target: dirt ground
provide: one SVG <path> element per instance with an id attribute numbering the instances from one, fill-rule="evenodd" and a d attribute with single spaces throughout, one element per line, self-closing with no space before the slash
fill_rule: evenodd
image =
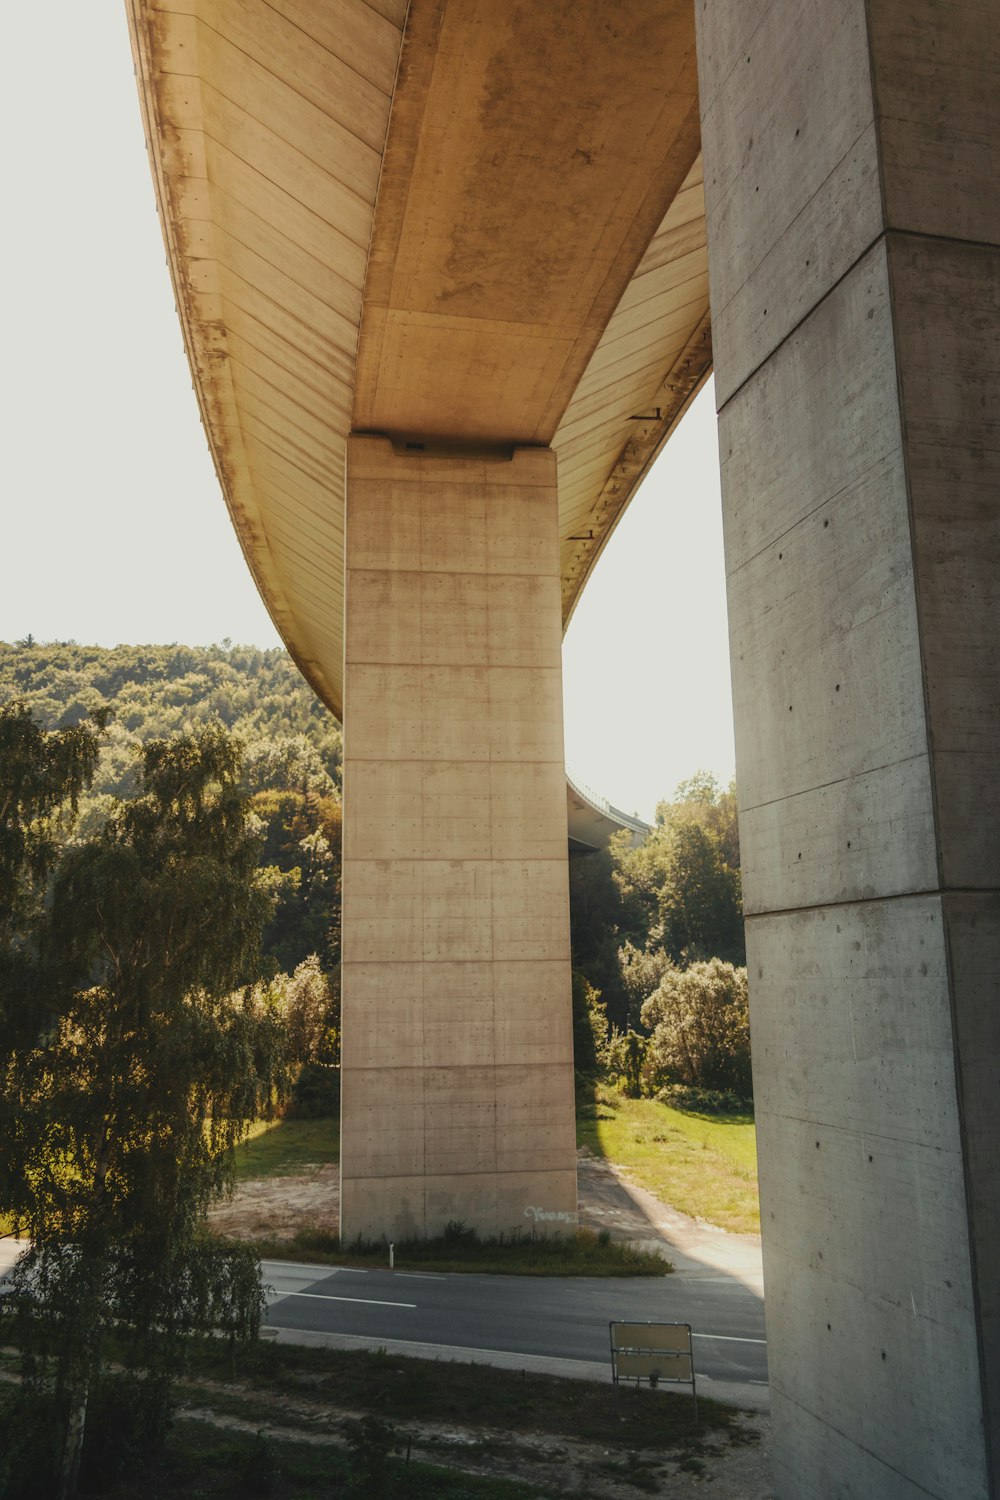
<path id="1" fill-rule="evenodd" d="M 233 1198 L 211 1210 L 210 1219 L 217 1231 L 241 1239 L 265 1238 L 291 1239 L 301 1227 L 317 1227 L 335 1234 L 339 1231 L 339 1168 L 333 1165 L 318 1165 L 301 1172 L 241 1182 Z M 595 1230 L 607 1229 L 615 1239 L 663 1247 L 670 1258 L 675 1258 L 679 1242 L 692 1235 L 704 1236 L 706 1231 L 722 1245 L 750 1238 L 730 1235 L 697 1223 L 633 1185 L 618 1168 L 582 1149 L 578 1154 L 578 1200 L 580 1225 Z"/>
<path id="2" fill-rule="evenodd" d="M 573 1494 L 587 1493 L 605 1500 L 637 1500 L 641 1493 L 654 1493 L 675 1500 L 702 1500 L 708 1493 L 716 1500 L 771 1500 L 769 1417 L 750 1412 L 744 1420 L 750 1441 L 691 1460 L 689 1469 L 667 1456 L 650 1471 L 627 1477 L 621 1457 L 589 1444 L 495 1433 L 490 1435 L 454 1431 L 423 1434 L 419 1444 L 469 1472 L 502 1474 Z M 579 1214 L 581 1226 L 609 1230 L 616 1239 L 661 1246 L 670 1259 L 685 1262 L 684 1250 L 709 1240 L 713 1257 L 719 1265 L 746 1248 L 741 1239 L 696 1223 L 632 1185 L 618 1169 L 581 1151 L 578 1163 Z M 289 1175 L 249 1181 L 240 1185 L 232 1201 L 213 1210 L 212 1221 L 220 1231 L 240 1238 L 290 1238 L 303 1226 L 318 1226 L 336 1233 L 339 1226 L 339 1169 L 328 1165 Z"/>
<path id="3" fill-rule="evenodd" d="M 471 1474 L 512 1479 L 570 1496 L 587 1496 L 591 1500 L 638 1500 L 643 1493 L 681 1500 L 771 1500 L 767 1448 L 760 1417 L 748 1416 L 743 1423 L 748 1441 L 722 1451 L 708 1445 L 702 1455 L 644 1454 L 635 1458 L 593 1443 L 545 1434 L 510 1433 L 480 1428 L 473 1432 L 423 1421 L 412 1435 L 412 1458 Z M 356 1420 L 360 1414 L 276 1394 L 271 1401 L 273 1419 L 265 1424 L 219 1413 L 191 1402 L 183 1414 L 250 1435 L 262 1432 L 269 1437 L 346 1447 L 340 1428 L 345 1421 Z"/>

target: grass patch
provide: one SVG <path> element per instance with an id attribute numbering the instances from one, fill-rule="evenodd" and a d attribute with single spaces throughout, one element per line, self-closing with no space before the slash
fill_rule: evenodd
<path id="1" fill-rule="evenodd" d="M 667 1259 L 612 1239 L 606 1231 L 578 1230 L 568 1234 L 499 1236 L 482 1239 L 460 1224 L 439 1238 L 407 1240 L 394 1244 L 395 1269 L 415 1268 L 440 1271 L 545 1276 L 661 1276 L 673 1269 Z M 338 1236 L 319 1228 L 303 1228 L 290 1240 L 255 1239 L 254 1246 L 261 1259 L 306 1261 L 319 1264 L 386 1267 L 388 1263 L 388 1245 L 382 1242 L 341 1245 Z"/>
<path id="2" fill-rule="evenodd" d="M 375 1500 L 379 1493 L 357 1469 L 347 1452 L 332 1446 L 309 1445 L 272 1436 L 225 1434 L 208 1423 L 184 1418 L 175 1424 L 157 1474 L 143 1477 L 142 1488 L 112 1494 L 111 1500 L 125 1500 L 141 1493 L 144 1500 L 188 1500 L 193 1494 L 220 1500 L 243 1500 L 254 1495 L 276 1500 Z M 388 1460 L 384 1494 L 403 1500 L 517 1500 L 533 1500 L 553 1493 L 512 1481 L 473 1476 L 422 1462 L 407 1463 L 398 1457 Z"/>
<path id="3" fill-rule="evenodd" d="M 176 1393 L 184 1405 L 172 1424 L 165 1447 L 129 1480 L 102 1491 L 111 1500 L 240 1500 L 257 1495 L 277 1500 L 373 1500 L 383 1492 L 407 1500 L 530 1500 L 564 1493 L 541 1482 L 474 1476 L 459 1470 L 525 1456 L 535 1466 L 560 1459 L 559 1441 L 579 1440 L 604 1450 L 598 1466 L 639 1490 L 656 1491 L 656 1471 L 667 1457 L 687 1468 L 729 1446 L 758 1440 L 737 1411 L 700 1396 L 698 1424 L 689 1394 L 623 1388 L 617 1415 L 610 1381 L 593 1383 L 443 1360 L 421 1360 L 375 1352 L 281 1345 L 265 1340 L 235 1352 L 221 1339 L 192 1339 L 187 1372 Z M 368 1436 L 395 1435 L 394 1456 L 387 1456 L 386 1490 L 372 1481 L 376 1466 L 365 1467 L 373 1445 L 357 1442 L 368 1421 Z M 0 1425 L 16 1387 L 0 1381 Z M 411 1464 L 403 1460 L 409 1438 L 420 1452 Z"/>
<path id="4" fill-rule="evenodd" d="M 165 1445 L 130 1479 L 102 1491 L 111 1500 L 240 1500 L 257 1495 L 277 1500 L 375 1500 L 383 1494 L 409 1500 L 541 1500 L 564 1493 L 537 1474 L 537 1467 L 566 1456 L 559 1443 L 574 1439 L 597 1447 L 596 1467 L 639 1491 L 658 1492 L 657 1472 L 665 1461 L 692 1470 L 727 1447 L 758 1441 L 737 1411 L 701 1396 L 697 1424 L 688 1393 L 623 1389 L 617 1414 L 610 1381 L 594 1383 L 442 1360 L 422 1360 L 376 1352 L 279 1345 L 267 1339 L 235 1350 L 225 1340 L 206 1338 L 189 1341 L 187 1370 L 175 1393 L 185 1405 L 177 1415 Z M 523 1461 L 536 1470 L 533 1479 L 487 1478 L 462 1471 L 490 1465 L 490 1460 L 516 1467 Z M 17 1388 L 0 1380 L 0 1424 Z"/>
<path id="5" fill-rule="evenodd" d="M 248 1137 L 236 1152 L 236 1181 L 294 1174 L 314 1165 L 337 1165 L 339 1161 L 339 1122 L 333 1118 L 260 1121 L 253 1126 Z"/>
<path id="6" fill-rule="evenodd" d="M 577 1121 L 577 1144 L 626 1169 L 645 1188 L 678 1210 L 731 1231 L 759 1233 L 756 1140 L 752 1114 L 706 1114 L 648 1099 L 629 1100 L 610 1087 L 598 1085 L 594 1102 Z M 487 1241 L 470 1248 L 451 1246 L 446 1257 L 439 1242 L 429 1241 L 396 1248 L 409 1262 L 444 1270 L 512 1271 L 518 1274 L 609 1275 L 656 1274 L 656 1268 L 632 1269 L 613 1250 L 610 1257 L 584 1241 L 573 1247 L 574 1236 L 552 1236 L 533 1243 L 529 1235 L 501 1246 Z M 317 1164 L 335 1165 L 339 1160 L 339 1122 L 334 1119 L 297 1119 L 258 1123 L 237 1153 L 237 1180 L 291 1175 Z M 341 1248 L 335 1236 L 305 1226 L 293 1241 L 259 1241 L 260 1254 L 273 1259 L 309 1257 L 323 1264 L 385 1264 L 385 1246 Z M 486 1249 L 497 1253 L 487 1262 Z"/>
<path id="7" fill-rule="evenodd" d="M 162 1450 L 122 1481 L 100 1489 L 103 1500 L 250 1500 L 377 1500 L 382 1494 L 397 1500 L 545 1500 L 557 1492 L 518 1482 L 470 1475 L 436 1464 L 389 1457 L 384 1486 L 372 1483 L 372 1477 L 344 1447 L 263 1434 L 226 1430 L 207 1420 L 181 1415 L 175 1419 Z M 30 1500 L 39 1500 L 40 1492 L 32 1486 Z M 201 1407 L 211 1407 L 211 1400 L 200 1399 Z"/>
<path id="8" fill-rule="evenodd" d="M 623 1455 L 680 1446 L 691 1452 L 702 1451 L 705 1441 L 720 1437 L 739 1442 L 746 1439 L 739 1412 L 699 1395 L 699 1424 L 694 1422 L 691 1396 L 683 1392 L 621 1389 L 621 1417 L 616 1417 L 611 1380 L 600 1384 L 465 1363 L 417 1359 L 376 1352 L 285 1345 L 263 1340 L 245 1353 L 237 1352 L 235 1371 L 238 1389 L 225 1392 L 228 1403 L 236 1396 L 248 1402 L 252 1421 L 258 1409 L 267 1409 L 273 1420 L 281 1415 L 273 1408 L 257 1408 L 261 1392 L 285 1395 L 325 1411 L 333 1404 L 346 1411 L 374 1414 L 397 1426 L 426 1423 L 498 1430 L 510 1435 L 539 1433 L 591 1442 Z M 193 1345 L 191 1373 L 205 1380 L 225 1382 L 234 1379 L 230 1353 L 219 1341 L 205 1340 Z"/>
<path id="9" fill-rule="evenodd" d="M 630 1100 L 610 1088 L 598 1087 L 593 1118 L 580 1118 L 577 1123 L 578 1144 L 627 1170 L 645 1189 L 681 1211 L 730 1231 L 760 1233 L 757 1181 L 756 1141 L 752 1116 L 724 1116 L 690 1113 L 650 1099 Z"/>

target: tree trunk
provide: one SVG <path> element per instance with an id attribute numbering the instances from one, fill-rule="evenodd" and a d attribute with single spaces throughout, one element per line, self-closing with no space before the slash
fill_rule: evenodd
<path id="1" fill-rule="evenodd" d="M 63 1452 L 58 1500 L 75 1500 L 79 1476 L 90 1384 L 89 1361 L 83 1378 L 70 1389 L 70 1403 Z"/>

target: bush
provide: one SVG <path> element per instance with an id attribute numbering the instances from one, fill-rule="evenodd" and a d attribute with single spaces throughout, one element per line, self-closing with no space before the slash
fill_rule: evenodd
<path id="1" fill-rule="evenodd" d="M 165 1440 L 172 1413 L 169 1384 L 163 1377 L 124 1372 L 104 1372 L 93 1384 L 87 1404 L 86 1435 L 79 1485 L 83 1495 L 101 1495 L 135 1475 L 157 1458 Z M 59 1472 L 67 1417 L 67 1402 L 40 1376 L 31 1373 L 0 1413 L 0 1495 L 6 1500 L 48 1500 L 60 1490 Z"/>
<path id="2" fill-rule="evenodd" d="M 449 1249 L 454 1249 L 459 1247 L 470 1248 L 479 1244 L 479 1238 L 477 1232 L 474 1228 L 467 1226 L 464 1221 L 450 1220 L 446 1225 L 442 1238 L 444 1246 Z"/>
<path id="3" fill-rule="evenodd" d="M 244 1494 L 249 1497 L 270 1497 L 281 1474 L 274 1443 L 262 1430 L 258 1430 L 250 1446 L 243 1451 L 240 1464 Z"/>
<path id="4" fill-rule="evenodd" d="M 351 1466 L 354 1479 L 352 1491 L 367 1500 L 386 1495 L 389 1483 L 389 1463 L 392 1455 L 400 1451 L 403 1445 L 402 1435 L 395 1427 L 372 1413 L 359 1419 L 346 1422 L 343 1429 L 352 1458 Z"/>
<path id="5" fill-rule="evenodd" d="M 4 1391 L 0 1411 L 0 1495 L 6 1500 L 49 1500 L 58 1491 L 60 1458 L 66 1417 L 65 1408 L 50 1391 L 39 1388 L 32 1383 L 17 1391 Z"/>
<path id="6" fill-rule="evenodd" d="M 746 1115 L 749 1101 L 729 1090 L 723 1091 L 702 1088 L 684 1084 L 667 1084 L 655 1094 L 656 1101 L 683 1112 L 714 1115 Z"/>
<path id="7" fill-rule="evenodd" d="M 748 1101 L 752 1096 L 749 1019 L 746 970 L 715 958 L 683 970 L 669 970 L 643 1007 L 642 1022 L 652 1033 L 646 1055 L 646 1076 L 653 1089 L 677 1083 L 703 1090 L 729 1092 Z"/>
<path id="8" fill-rule="evenodd" d="M 599 992 L 582 973 L 574 971 L 572 975 L 572 1003 L 574 1064 L 578 1082 L 577 1089 L 578 1094 L 587 1080 L 592 1081 L 605 1075 L 609 1030 L 607 1013 Z"/>
<path id="9" fill-rule="evenodd" d="M 305 1119 L 338 1118 L 340 1105 L 340 1069 L 315 1063 L 307 1063 L 301 1070 L 294 1086 L 291 1098 L 285 1110 L 285 1117 L 291 1119 Z"/>
<path id="10" fill-rule="evenodd" d="M 162 1450 L 171 1421 L 173 1406 L 169 1381 L 160 1375 L 118 1372 L 103 1374 L 91 1392 L 87 1408 L 86 1435 L 81 1472 L 82 1492 L 99 1494 L 137 1473 Z"/>
<path id="11" fill-rule="evenodd" d="M 642 1085 L 650 1039 L 631 1029 L 627 1033 L 613 1032 L 608 1051 L 608 1072 L 610 1076 L 620 1078 L 627 1097 L 636 1098 L 641 1097 Z"/>

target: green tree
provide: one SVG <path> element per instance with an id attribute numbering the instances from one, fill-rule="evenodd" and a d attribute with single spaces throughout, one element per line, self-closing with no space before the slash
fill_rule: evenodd
<path id="1" fill-rule="evenodd" d="M 744 1099 L 751 1098 L 750 1035 L 746 969 L 715 959 L 694 964 L 684 970 L 670 969 L 643 1007 L 642 1021 L 651 1034 L 646 1062 L 654 1087 L 675 1082 L 715 1091 L 729 1091 Z"/>
<path id="2" fill-rule="evenodd" d="M 340 997 L 339 972 L 326 973 L 314 953 L 297 966 L 291 977 L 278 976 L 282 986 L 285 1021 L 291 1052 L 300 1066 L 293 1092 L 285 1111 L 287 1117 L 337 1117 L 340 1103 Z"/>
<path id="3" fill-rule="evenodd" d="M 735 786 L 721 793 L 714 778 L 701 771 L 677 788 L 675 800 L 658 805 L 656 826 L 641 846 L 633 849 L 624 839 L 613 846 L 614 877 L 621 893 L 623 909 L 631 918 L 622 931 L 643 949 L 663 948 L 673 963 L 690 963 L 718 956 L 737 964 L 745 961 Z"/>
<path id="4" fill-rule="evenodd" d="M 672 967 L 669 957 L 662 948 L 639 949 L 626 938 L 618 952 L 618 959 L 623 985 L 628 996 L 628 1023 L 630 1027 L 639 1025 L 644 1002 L 655 989 L 667 971 Z"/>
<path id="5" fill-rule="evenodd" d="M 24 702 L 16 699 L 0 706 L 0 945 L 8 948 L 31 903 L 42 889 L 61 842 L 60 836 L 75 815 L 81 795 L 93 778 L 100 749 L 100 731 L 104 724 L 84 724 L 47 735 Z"/>
<path id="6" fill-rule="evenodd" d="M 276 880 L 277 904 L 264 936 L 264 950 L 284 971 L 291 971 L 311 953 L 318 953 L 331 970 L 339 960 L 340 873 L 342 812 L 339 796 L 292 790 L 272 789 L 255 793 L 250 806 L 260 822 L 263 836 L 262 862 L 281 876 Z"/>
<path id="7" fill-rule="evenodd" d="M 39 962 L 27 935 L 40 915 L 48 877 L 98 761 L 102 723 L 78 725 L 55 733 L 45 733 L 22 701 L 0 705 L 0 1065 L 7 1050 L 32 1034 L 32 1000 L 42 982 Z M 3 1131 L 6 1102 L 0 1090 L 0 1135 Z M 4 1194 L 3 1166 L 0 1158 L 0 1208 Z"/>
<path id="8" fill-rule="evenodd" d="M 17 993 L 5 986 L 0 1017 L 0 1205 L 32 1244 L 17 1265 L 2 1315 L 28 1336 L 21 1402 L 34 1402 L 34 1435 L 44 1432 L 38 1413 L 45 1412 L 62 1439 L 32 1457 L 35 1467 L 56 1460 L 41 1492 L 74 1495 L 85 1448 L 88 1402 L 112 1411 L 118 1433 L 126 1431 L 125 1408 L 141 1415 L 147 1434 L 161 1429 L 183 1333 L 221 1326 L 241 1340 L 256 1336 L 261 1306 L 259 1275 L 253 1255 L 214 1246 L 199 1233 L 207 1206 L 231 1180 L 233 1149 L 253 1119 L 271 1113 L 289 1082 L 282 1016 L 246 983 L 254 976 L 270 900 L 257 867 L 258 845 L 248 826 L 236 744 L 218 726 L 175 740 L 150 742 L 143 750 L 139 796 L 118 806 L 98 833 L 62 848 L 44 906 L 14 938 L 35 978 Z M 125 1376 L 105 1369 L 105 1351 L 113 1329 Z M 41 767 L 54 740 L 44 735 L 34 742 Z"/>
<path id="9" fill-rule="evenodd" d="M 583 854 L 571 854 L 569 865 L 570 919 L 573 969 L 581 974 L 600 994 L 610 1020 L 619 1026 L 627 1024 L 628 998 L 622 984 L 618 960 L 619 934 L 624 918 L 621 894 L 614 877 L 614 866 L 611 854 L 604 850 Z"/>
<path id="10" fill-rule="evenodd" d="M 572 977 L 572 1008 L 574 1055 L 574 1067 L 579 1079 L 592 1081 L 604 1075 L 606 1069 L 609 1028 L 606 1010 L 599 993 L 580 972 L 574 971 Z"/>
<path id="11" fill-rule="evenodd" d="M 317 747 L 302 733 L 294 734 L 259 736 L 248 741 L 244 761 L 244 779 L 250 792 L 294 790 L 303 795 L 311 793 L 323 797 L 331 796 L 337 789 Z"/>
<path id="12" fill-rule="evenodd" d="M 620 1076 L 624 1080 L 625 1093 L 632 1098 L 639 1098 L 642 1092 L 642 1079 L 649 1041 L 648 1037 L 630 1028 L 627 1032 L 612 1032 L 608 1050 L 608 1068 L 610 1073 Z"/>
<path id="13" fill-rule="evenodd" d="M 634 845 L 630 834 L 624 830 L 612 837 L 610 851 L 613 867 L 613 879 L 618 890 L 621 906 L 620 934 L 640 948 L 645 949 L 655 934 L 658 919 L 660 895 L 668 876 L 668 863 L 671 841 L 671 831 L 657 826 L 640 844 Z"/>
<path id="14" fill-rule="evenodd" d="M 656 819 L 657 825 L 672 826 L 682 822 L 695 822 L 706 828 L 717 839 L 723 859 L 730 868 L 738 870 L 740 866 L 740 852 L 736 784 L 733 780 L 725 790 L 719 787 L 717 780 L 710 772 L 698 771 L 690 778 L 678 784 L 672 801 L 662 801 L 657 806 Z"/>
<path id="15" fill-rule="evenodd" d="M 658 899 L 658 935 L 664 949 L 675 962 L 690 963 L 718 956 L 730 961 L 746 961 L 739 873 L 725 862 L 717 837 L 697 822 L 679 824 L 670 831 L 665 868 L 665 879 Z"/>

